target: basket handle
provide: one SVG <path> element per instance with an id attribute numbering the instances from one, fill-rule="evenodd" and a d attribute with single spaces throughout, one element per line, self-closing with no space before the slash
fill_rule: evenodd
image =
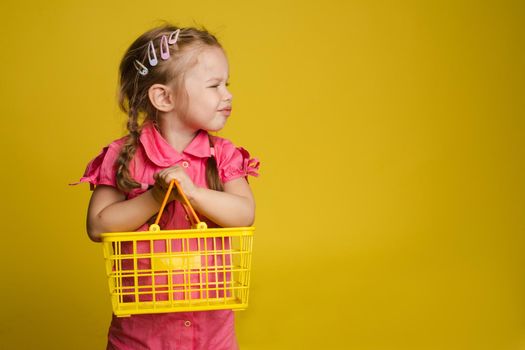
<path id="1" fill-rule="evenodd" d="M 151 225 L 149 229 L 151 231 L 159 231 L 160 229 L 159 225 L 160 219 L 164 210 L 174 186 L 176 187 L 183 200 L 182 205 L 187 214 L 191 221 L 193 226 L 198 229 L 206 229 L 207 227 L 206 223 L 201 221 L 200 220 L 182 189 L 177 181 L 174 178 L 170 183 L 162 203 L 154 224 Z"/>

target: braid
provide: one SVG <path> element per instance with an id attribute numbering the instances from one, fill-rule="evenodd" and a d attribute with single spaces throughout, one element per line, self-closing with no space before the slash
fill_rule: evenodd
<path id="1" fill-rule="evenodd" d="M 224 191 L 224 188 L 219 176 L 217 164 L 215 156 L 211 155 L 207 160 L 206 167 L 206 181 L 208 188 L 213 190 L 220 191 Z M 212 148 L 214 144 L 211 136 L 208 134 L 209 141 Z"/>
<path id="2" fill-rule="evenodd" d="M 140 137 L 140 133 L 138 123 L 138 114 L 134 107 L 130 107 L 127 128 L 129 131 L 129 135 L 125 143 L 120 152 L 117 162 L 117 172 L 116 176 L 117 180 L 117 185 L 120 190 L 124 192 L 128 192 L 132 189 L 140 187 L 140 184 L 133 179 L 129 170 L 129 164 L 135 154 L 138 143 Z"/>

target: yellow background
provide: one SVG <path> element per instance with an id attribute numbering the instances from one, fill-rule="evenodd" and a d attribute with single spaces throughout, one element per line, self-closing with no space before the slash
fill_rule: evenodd
<path id="1" fill-rule="evenodd" d="M 525 139 L 524 9 L 522 1 L 236 1 L 2 1 L 0 8 L 0 88 L 2 108 L 2 229 L 0 308 L 0 348 L 7 349 L 103 349 L 111 313 L 100 246 L 89 241 L 83 227 L 89 194 L 87 185 L 68 187 L 82 175 L 86 164 L 105 144 L 123 135 L 125 118 L 115 103 L 117 68 L 125 49 L 138 35 L 163 19 L 182 25 L 202 24 L 218 35 L 230 58 L 234 111 L 227 127 L 221 133 L 262 160 L 261 177 L 251 181 L 258 203 L 250 308 L 237 314 L 237 332 L 242 349 L 356 349 L 361 350 L 420 349 L 476 349 L 509 350 L 525 349 L 524 217 L 525 201 L 524 163 Z"/>

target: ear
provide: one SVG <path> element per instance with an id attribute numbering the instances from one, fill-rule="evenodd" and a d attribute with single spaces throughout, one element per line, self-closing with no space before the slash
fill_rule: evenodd
<path id="1" fill-rule="evenodd" d="M 158 110 L 164 112 L 168 112 L 174 109 L 175 105 L 173 96 L 172 89 L 165 85 L 159 84 L 153 84 L 148 90 L 148 96 L 153 106 Z"/>

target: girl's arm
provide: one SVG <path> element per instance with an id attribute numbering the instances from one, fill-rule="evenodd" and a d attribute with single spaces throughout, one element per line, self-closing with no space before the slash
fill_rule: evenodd
<path id="1" fill-rule="evenodd" d="M 112 186 L 99 185 L 95 189 L 91 197 L 88 209 L 87 218 L 87 231 L 91 240 L 96 241 L 100 241 L 100 234 L 106 232 L 123 232 L 134 231 L 148 221 L 159 209 L 159 204 L 154 198 L 150 190 L 130 200 L 125 200 L 124 194 Z"/>
<path id="2" fill-rule="evenodd" d="M 87 231 L 91 240 L 100 242 L 100 234 L 106 232 L 121 232 L 134 231 L 150 219 L 159 209 L 160 205 L 150 190 L 130 200 L 125 200 L 125 195 L 112 186 L 99 185 L 95 188 L 89 204 L 87 218 Z M 255 203 L 251 190 L 245 178 L 240 178 L 224 183 L 224 192 L 194 186 L 185 173 L 179 168 L 180 173 L 184 173 L 181 183 L 182 187 L 195 210 L 219 225 L 225 227 L 233 227 L 250 226 L 254 223 Z"/>
<path id="3" fill-rule="evenodd" d="M 205 188 L 196 188 L 188 198 L 194 209 L 220 226 L 227 227 L 235 227 L 250 226 L 254 223 L 255 209 L 255 204 L 251 189 L 245 178 L 238 178 L 224 184 L 224 192 L 216 191 Z"/>
<path id="4" fill-rule="evenodd" d="M 254 221 L 255 211 L 255 202 L 249 185 L 245 178 L 239 178 L 229 181 L 224 184 L 224 192 L 199 187 L 195 185 L 181 166 L 177 165 L 172 167 L 164 169 L 155 175 L 156 181 L 161 187 L 166 188 L 173 179 L 177 180 L 188 199 L 195 210 L 220 226 L 227 227 L 239 227 L 252 225 Z"/>

